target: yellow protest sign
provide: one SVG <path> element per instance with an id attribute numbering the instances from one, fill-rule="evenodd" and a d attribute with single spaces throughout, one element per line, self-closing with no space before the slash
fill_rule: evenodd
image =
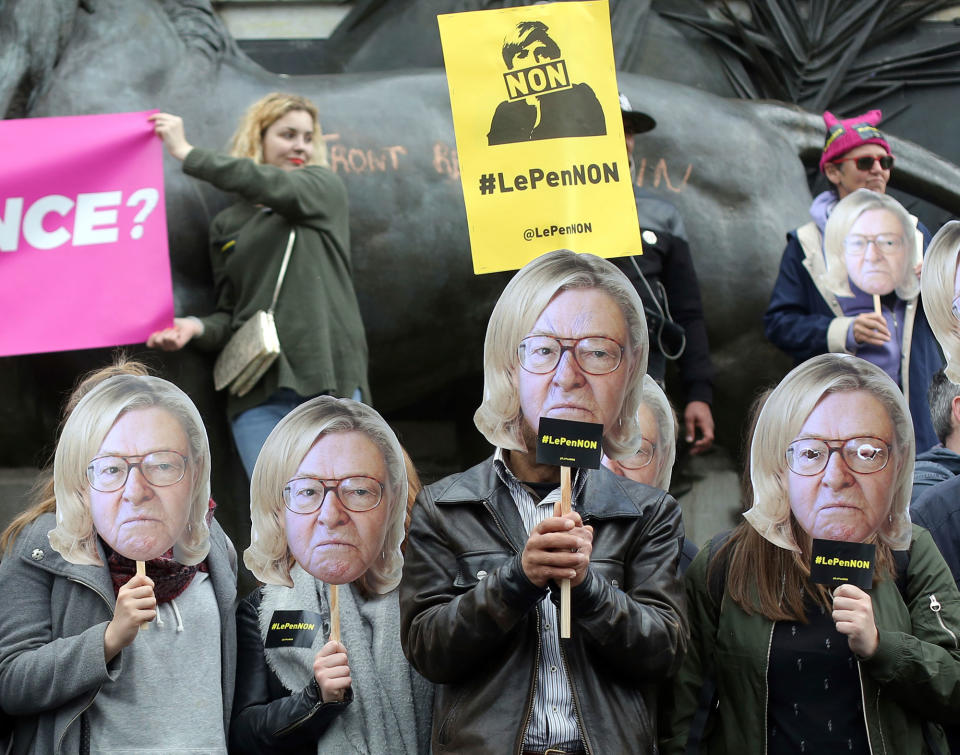
<path id="1" fill-rule="evenodd" d="M 619 106 L 607 0 L 593 0 L 441 15 L 438 19 L 447 75 L 475 273 L 517 269 L 547 251 L 562 247 L 607 257 L 641 253 L 641 242 Z"/>

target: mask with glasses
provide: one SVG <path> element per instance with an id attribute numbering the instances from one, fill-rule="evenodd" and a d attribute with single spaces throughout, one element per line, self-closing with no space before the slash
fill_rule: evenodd
<path id="1" fill-rule="evenodd" d="M 187 461 L 186 457 L 175 451 L 156 451 L 143 456 L 103 456 L 93 459 L 86 469 L 88 481 L 93 489 L 102 492 L 113 492 L 119 490 L 125 486 L 132 469 L 138 468 L 146 481 L 157 488 L 176 484 L 184 478 Z M 139 458 L 139 462 L 129 461 Z"/>
<path id="2" fill-rule="evenodd" d="M 333 491 L 344 508 L 354 512 L 366 512 L 378 506 L 382 499 L 383 485 L 376 479 L 364 476 L 356 476 L 338 479 L 321 479 L 316 477 L 304 476 L 290 480 L 282 491 L 284 503 L 287 509 L 296 514 L 310 514 L 319 510 L 329 491 Z"/>
<path id="3" fill-rule="evenodd" d="M 569 350 L 581 370 L 591 375 L 601 375 L 610 373 L 617 369 L 621 362 L 624 349 L 620 344 L 609 338 L 594 336 L 577 339 L 569 338 L 559 338 L 543 335 L 533 335 L 523 339 L 518 348 L 518 358 L 523 369 L 533 374 L 546 374 L 552 372 L 557 366 L 564 352 Z"/>
<path id="4" fill-rule="evenodd" d="M 903 250 L 904 243 L 902 237 L 894 234 L 880 234 L 871 236 L 858 234 L 850 234 L 844 240 L 844 250 L 847 255 L 855 257 L 863 256 L 867 250 L 868 246 L 872 243 L 881 254 L 887 256 L 896 254 Z"/>
<path id="5" fill-rule="evenodd" d="M 860 474 L 871 474 L 884 469 L 888 462 L 890 453 L 889 444 L 884 440 L 872 437 L 856 437 L 845 439 L 829 439 L 808 438 L 796 440 L 788 446 L 786 453 L 787 464 L 792 471 L 803 476 L 814 476 L 825 469 L 833 453 L 839 453 L 850 470 Z"/>

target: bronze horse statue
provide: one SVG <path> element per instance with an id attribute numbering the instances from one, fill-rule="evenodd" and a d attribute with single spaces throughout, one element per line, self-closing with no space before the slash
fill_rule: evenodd
<path id="1" fill-rule="evenodd" d="M 368 333 L 374 404 L 387 414 L 437 397 L 477 390 L 486 320 L 507 275 L 473 276 L 446 81 L 442 70 L 284 77 L 263 70 L 241 53 L 205 0 L 0 0 L 0 114 L 10 118 L 159 109 L 183 115 L 191 142 L 208 147 L 224 146 L 244 107 L 270 90 L 291 90 L 317 101 L 332 164 L 349 189 L 356 288 Z M 820 117 L 776 104 L 733 101 L 660 79 L 621 73 L 619 87 L 657 120 L 658 128 L 638 139 L 638 182 L 675 202 L 684 218 L 698 269 L 718 377 L 716 408 L 720 444 L 736 447 L 740 422 L 756 388 L 781 377 L 788 361 L 764 340 L 760 319 L 769 297 L 787 230 L 804 222 L 810 198 L 803 160 L 814 161 L 823 141 Z M 36 464 L 55 433 L 59 400 L 79 373 L 104 363 L 102 350 L 0 359 L 0 448 L 9 466 Z M 206 249 L 207 223 L 229 199 L 207 185 L 187 178 L 170 159 L 166 161 L 166 201 L 177 313 L 204 313 L 213 305 Z M 210 356 L 188 350 L 154 358 L 164 373 L 191 393 L 207 420 L 218 463 L 213 482 L 220 500 L 245 500 L 245 485 L 237 461 L 227 462 L 229 443 L 220 400 L 212 388 Z M 960 210 L 960 170 L 913 144 L 891 138 L 898 159 L 893 184 L 954 212 Z M 463 396 L 462 405 L 476 407 L 479 394 Z"/>

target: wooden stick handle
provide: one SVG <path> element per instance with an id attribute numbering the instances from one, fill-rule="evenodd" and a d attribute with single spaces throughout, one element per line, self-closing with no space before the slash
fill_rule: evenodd
<path id="1" fill-rule="evenodd" d="M 875 314 L 882 316 L 882 310 L 881 303 L 879 295 L 873 294 L 873 300 L 874 310 Z"/>
<path id="2" fill-rule="evenodd" d="M 572 509 L 572 495 L 571 468 L 566 466 L 560 466 L 561 474 L 561 516 L 570 513 Z"/>
<path id="3" fill-rule="evenodd" d="M 338 585 L 333 584 L 329 585 L 330 609 L 330 623 L 331 627 L 329 640 L 336 642 L 340 642 L 340 621 L 338 591 Z"/>
<path id="4" fill-rule="evenodd" d="M 136 561 L 136 576 L 146 576 L 145 567 L 145 562 L 141 561 Z M 150 625 L 149 621 L 142 623 L 140 628 L 144 630 L 148 630 Z"/>
<path id="5" fill-rule="evenodd" d="M 570 579 L 562 579 L 560 585 L 560 637 L 566 639 L 571 637 L 571 584 Z M 561 516 L 571 512 L 572 506 L 571 468 L 567 466 L 561 466 Z"/>

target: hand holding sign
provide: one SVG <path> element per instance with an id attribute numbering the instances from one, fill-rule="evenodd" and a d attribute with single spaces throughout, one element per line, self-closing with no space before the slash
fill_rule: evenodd
<path id="1" fill-rule="evenodd" d="M 540 588 L 545 587 L 552 581 L 559 583 L 563 580 L 570 580 L 574 586 L 580 584 L 585 577 L 592 548 L 593 527 L 582 525 L 581 516 L 576 512 L 569 512 L 565 515 L 561 514 L 561 505 L 558 500 L 553 516 L 546 519 L 532 530 L 521 555 L 522 568 L 528 579 Z"/>
<path id="2" fill-rule="evenodd" d="M 860 658 L 868 658 L 876 652 L 879 642 L 878 632 L 875 621 L 870 594 L 851 584 L 845 584 L 835 589 L 832 617 L 835 622 L 837 631 L 847 636 L 850 649 Z"/>
<path id="3" fill-rule="evenodd" d="M 104 637 L 104 659 L 108 663 L 125 647 L 129 646 L 136 638 L 139 628 L 146 622 L 152 621 L 156 616 L 157 602 L 153 590 L 155 582 L 145 575 L 136 575 L 119 589 L 113 617 L 107 626 Z"/>
<path id="4" fill-rule="evenodd" d="M 344 645 L 337 641 L 331 640 L 324 645 L 316 655 L 313 666 L 314 679 L 319 687 L 323 703 L 342 701 L 345 692 L 352 684 L 346 649 Z"/>
<path id="5" fill-rule="evenodd" d="M 552 549 L 551 563 L 563 567 L 567 567 L 573 572 L 560 578 L 560 637 L 570 638 L 571 606 L 570 590 L 573 579 L 578 586 L 585 576 L 592 548 L 592 527 L 583 527 L 578 513 L 572 511 L 571 467 L 599 468 L 602 455 L 601 443 L 603 428 L 602 424 L 541 417 L 538 430 L 537 457 L 538 463 L 561 465 L 561 497 L 554 521 L 562 522 L 562 530 L 580 529 L 575 532 L 571 531 L 561 544 L 556 537 L 549 542 Z M 557 552 L 561 548 L 568 548 L 568 553 Z"/>

